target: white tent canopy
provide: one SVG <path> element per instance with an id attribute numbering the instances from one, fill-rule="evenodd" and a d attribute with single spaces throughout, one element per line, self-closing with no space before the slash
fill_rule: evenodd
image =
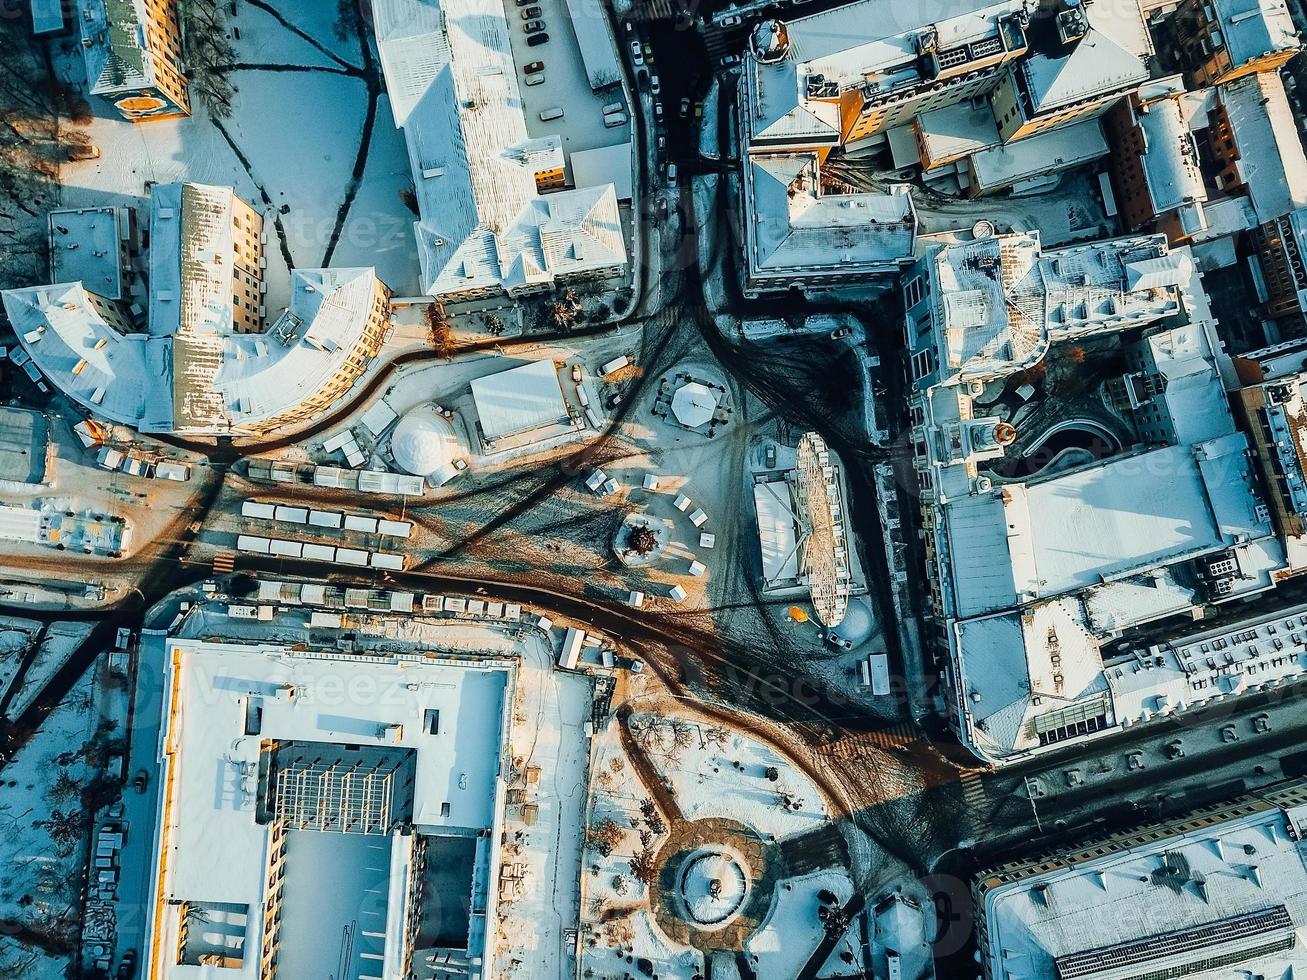
<path id="1" fill-rule="evenodd" d="M 720 402 L 719 395 L 700 382 L 692 381 L 681 386 L 673 396 L 671 405 L 672 411 L 678 421 L 688 428 L 696 428 L 710 422 Z"/>
<path id="2" fill-rule="evenodd" d="M 527 363 L 504 372 L 471 381 L 471 388 L 482 430 L 486 439 L 490 440 L 527 431 L 547 424 L 567 421 L 568 415 L 557 373 L 552 361 L 542 360 Z"/>

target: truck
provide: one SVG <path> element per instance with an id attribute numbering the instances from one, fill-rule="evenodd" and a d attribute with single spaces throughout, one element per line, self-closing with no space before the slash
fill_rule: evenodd
<path id="1" fill-rule="evenodd" d="M 586 636 L 585 632 L 574 627 L 569 627 L 565 635 L 558 659 L 558 666 L 563 669 L 571 670 L 576 668 Z"/>
<path id="2" fill-rule="evenodd" d="M 868 668 L 871 686 L 873 695 L 886 695 L 890 693 L 890 680 L 888 658 L 886 654 L 881 653 L 868 655 Z"/>
<path id="3" fill-rule="evenodd" d="M 633 360 L 627 355 L 622 355 L 603 364 L 600 369 L 601 376 L 607 376 L 631 365 Z"/>

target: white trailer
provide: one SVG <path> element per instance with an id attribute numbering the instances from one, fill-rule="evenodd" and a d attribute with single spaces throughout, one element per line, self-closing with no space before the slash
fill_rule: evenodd
<path id="1" fill-rule="evenodd" d="M 359 515 L 346 514 L 344 517 L 344 530 L 376 534 L 378 527 L 378 522 L 376 518 Z"/>
<path id="2" fill-rule="evenodd" d="M 616 372 L 632 364 L 631 358 L 626 355 L 622 355 L 603 364 L 600 369 L 600 375 L 606 376 Z"/>
<path id="3" fill-rule="evenodd" d="M 343 521 L 343 514 L 339 512 L 330 512 L 315 510 L 310 510 L 308 524 L 312 526 L 330 529 L 341 529 Z"/>
<path id="4" fill-rule="evenodd" d="M 303 543 L 281 539 L 271 539 L 269 553 L 275 555 L 298 558 L 302 557 Z"/>
<path id="5" fill-rule="evenodd" d="M 402 570 L 405 566 L 405 557 L 403 554 L 387 552 L 375 552 L 371 554 L 371 567 L 392 570 Z"/>
<path id="6" fill-rule="evenodd" d="M 246 535 L 239 535 L 237 539 L 237 548 L 239 551 L 259 554 L 268 554 L 270 550 L 270 542 L 268 538 L 258 536 Z"/>
<path id="7" fill-rule="evenodd" d="M 303 525 L 308 525 L 309 512 L 307 508 L 279 505 L 275 509 L 275 520 L 282 522 Z"/>
<path id="8" fill-rule="evenodd" d="M 306 559 L 316 560 L 330 562 L 334 562 L 336 549 L 335 546 L 311 543 L 305 543 L 303 546 L 302 557 Z"/>
<path id="9" fill-rule="evenodd" d="M 265 520 L 274 520 L 276 508 L 273 505 L 247 500 L 242 503 L 242 516 L 249 518 Z"/>
<path id="10" fill-rule="evenodd" d="M 886 654 L 869 654 L 868 659 L 870 681 L 873 695 L 886 695 L 890 693 L 890 680 L 888 658 Z"/>
<path id="11" fill-rule="evenodd" d="M 377 521 L 377 533 L 384 536 L 406 539 L 410 538 L 413 526 L 411 522 L 381 519 Z"/>
<path id="12" fill-rule="evenodd" d="M 338 548 L 336 551 L 336 563 L 364 567 L 368 565 L 369 552 L 363 550 L 344 548 Z"/>
<path id="13" fill-rule="evenodd" d="M 585 631 L 569 627 L 565 635 L 558 659 L 558 666 L 563 669 L 575 669 L 579 661 L 579 657 L 586 637 Z"/>

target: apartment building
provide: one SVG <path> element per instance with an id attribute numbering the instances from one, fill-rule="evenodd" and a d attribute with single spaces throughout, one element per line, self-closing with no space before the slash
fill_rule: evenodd
<path id="1" fill-rule="evenodd" d="M 1300 42 L 1285 0 L 1183 0 L 1171 18 L 1171 27 L 1180 58 L 1193 88 L 1229 81 L 1254 72 L 1276 71 L 1299 51 Z"/>
<path id="2" fill-rule="evenodd" d="M 1166 234 L 1171 245 L 1183 244 L 1209 227 L 1204 206 L 1208 198 L 1195 139 L 1189 124 L 1183 79 L 1177 75 L 1145 83 L 1135 92 L 1118 102 L 1104 117 L 1104 126 L 1114 151 L 1108 159 L 1114 195 L 1124 223 L 1132 231 L 1151 226 Z"/>
<path id="3" fill-rule="evenodd" d="M 89 92 L 111 102 L 124 118 L 134 121 L 189 115 L 189 94 L 182 66 L 182 44 L 177 0 L 77 0 L 77 13 Z"/>
<path id="4" fill-rule="evenodd" d="M 982 873 L 971 885 L 982 975 L 988 980 L 1100 980 L 1129 977 L 1293 977 L 1307 969 L 1307 953 L 1298 938 L 1307 923 L 1307 874 L 1300 851 L 1307 832 L 1307 781 L 1298 779 L 1268 790 L 1032 858 L 1015 860 Z"/>

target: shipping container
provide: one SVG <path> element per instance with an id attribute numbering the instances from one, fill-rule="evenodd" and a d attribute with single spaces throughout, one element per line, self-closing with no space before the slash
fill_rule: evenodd
<path id="1" fill-rule="evenodd" d="M 242 516 L 249 518 L 267 520 L 271 520 L 275 519 L 275 512 L 276 508 L 271 504 L 259 503 L 251 500 L 247 500 L 242 503 Z"/>
<path id="2" fill-rule="evenodd" d="M 868 658 L 871 686 L 873 695 L 885 695 L 890 693 L 890 681 L 888 659 L 886 654 L 871 654 Z"/>
<path id="3" fill-rule="evenodd" d="M 376 518 L 359 515 L 346 514 L 344 517 L 344 526 L 345 530 L 369 533 L 377 533 L 378 522 Z"/>
<path id="4" fill-rule="evenodd" d="M 237 541 L 237 548 L 239 551 L 263 554 L 268 554 L 270 550 L 270 540 L 264 537 L 247 535 L 239 535 Z"/>
<path id="5" fill-rule="evenodd" d="M 311 510 L 309 514 L 309 519 L 308 524 L 312 526 L 333 529 L 341 529 L 343 522 L 343 514 L 339 512 L 328 512 L 315 510 Z"/>
<path id="6" fill-rule="evenodd" d="M 412 526 L 411 522 L 380 519 L 377 523 L 377 532 L 384 536 L 407 539 L 411 536 Z"/>
<path id="7" fill-rule="evenodd" d="M 307 508 L 278 505 L 275 509 L 275 519 L 282 522 L 290 523 L 300 525 L 307 525 L 309 513 Z"/>
<path id="8" fill-rule="evenodd" d="M 565 635 L 558 659 L 558 667 L 565 669 L 575 669 L 578 663 L 580 654 L 586 635 L 584 631 L 569 626 Z"/>
<path id="9" fill-rule="evenodd" d="M 336 552 L 336 561 L 341 564 L 366 567 L 368 563 L 368 552 L 361 550 L 345 548 L 338 548 Z"/>
<path id="10" fill-rule="evenodd" d="M 404 555 L 396 553 L 384 552 L 376 552 L 371 555 L 371 567 L 392 570 L 402 570 L 405 566 L 406 560 Z"/>

